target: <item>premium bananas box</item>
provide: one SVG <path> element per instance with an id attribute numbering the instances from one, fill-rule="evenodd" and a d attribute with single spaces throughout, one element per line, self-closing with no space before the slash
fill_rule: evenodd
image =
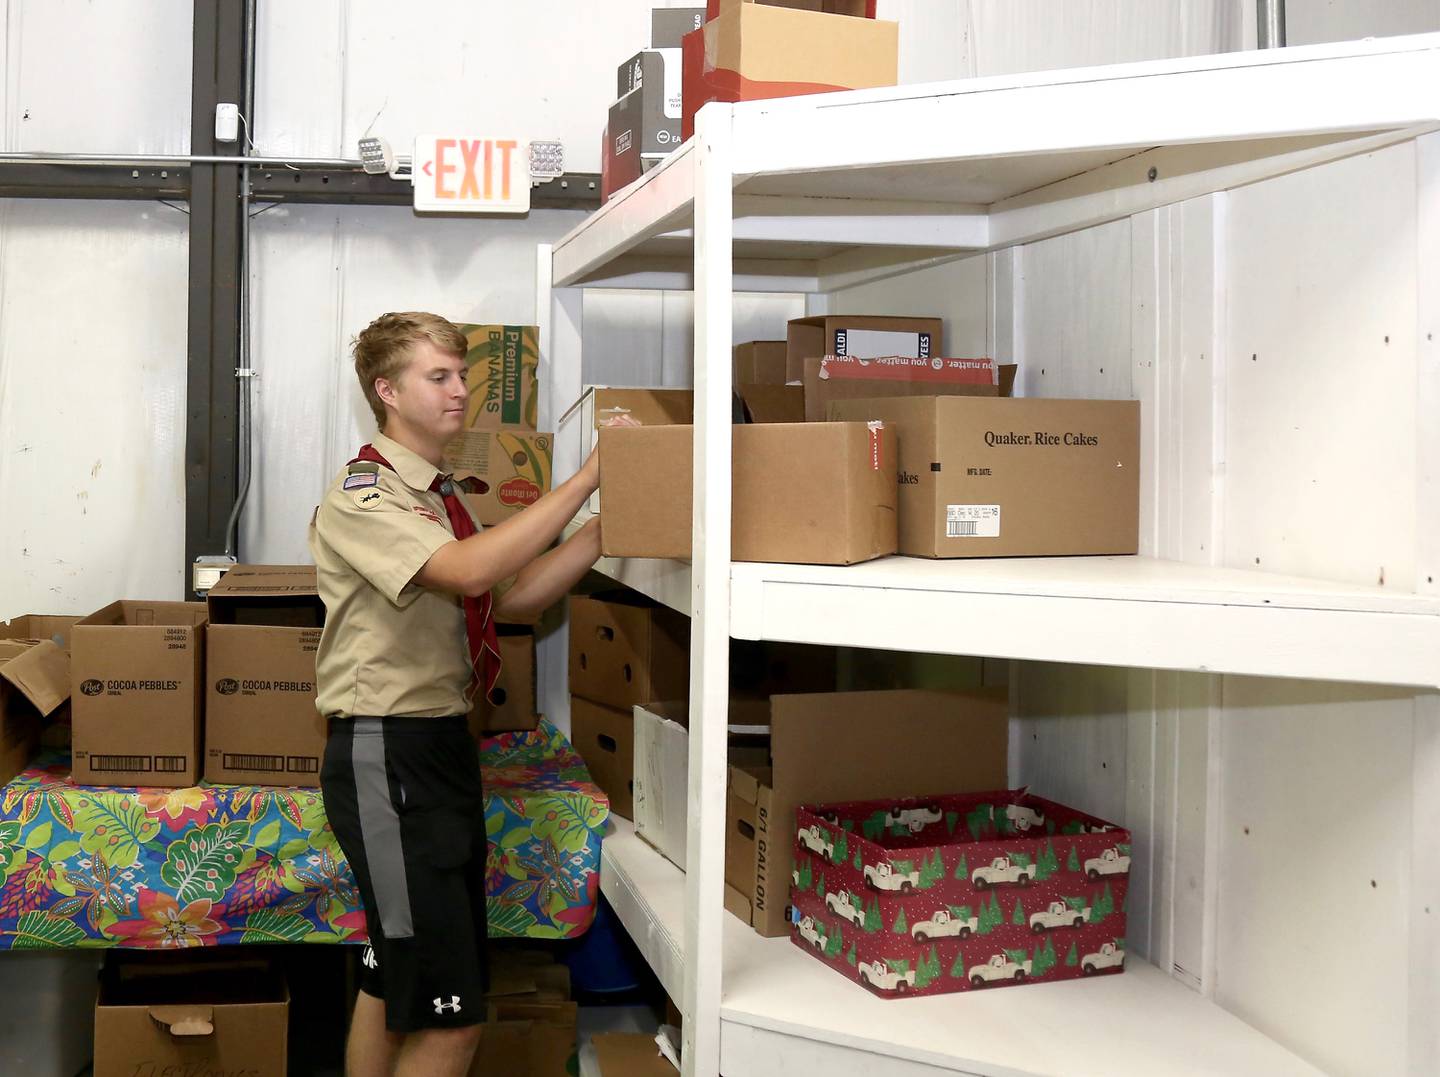
<path id="1" fill-rule="evenodd" d="M 466 412 L 466 428 L 489 430 L 511 428 L 535 431 L 538 424 L 538 329 L 534 326 L 506 325 L 487 325 L 455 322 L 467 340 L 466 362 L 469 397 Z"/>
<path id="2" fill-rule="evenodd" d="M 458 435 L 446 448 L 446 460 L 465 492 L 465 499 L 483 526 L 498 524 L 537 500 L 550 489 L 553 457 L 553 434 L 519 431 L 470 430 Z"/>

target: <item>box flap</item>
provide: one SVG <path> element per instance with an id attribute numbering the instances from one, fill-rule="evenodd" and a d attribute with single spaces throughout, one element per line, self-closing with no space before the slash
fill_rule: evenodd
<path id="1" fill-rule="evenodd" d="M 199 627 L 206 623 L 208 616 L 207 603 L 130 600 L 121 600 L 112 603 L 77 622 L 75 628 L 102 627 L 169 627 L 180 626 Z"/>
<path id="2" fill-rule="evenodd" d="M 68 654 L 55 643 L 48 639 L 36 641 L 7 641 L 0 651 L 0 676 L 13 685 L 33 704 L 42 716 L 48 716 L 70 697 L 70 662 Z"/>
<path id="3" fill-rule="evenodd" d="M 764 384 L 739 384 L 738 391 L 745 409 L 746 420 L 751 423 L 785 423 L 802 422 L 805 418 L 805 398 L 803 386 Z"/>
<path id="4" fill-rule="evenodd" d="M 601 1077 L 675 1077 L 678 1071 L 660 1052 L 653 1036 L 641 1033 L 598 1033 L 592 1037 Z"/>
<path id="5" fill-rule="evenodd" d="M 74 616 L 29 614 L 14 618 L 8 622 L 0 622 L 0 639 L 50 639 L 64 649 L 70 649 L 70 630 L 80 618 Z"/>
<path id="6" fill-rule="evenodd" d="M 236 565 L 227 571 L 208 593 L 208 599 L 212 601 L 237 597 L 265 597 L 299 595 L 305 596 L 318 594 L 317 571 L 314 565 Z"/>

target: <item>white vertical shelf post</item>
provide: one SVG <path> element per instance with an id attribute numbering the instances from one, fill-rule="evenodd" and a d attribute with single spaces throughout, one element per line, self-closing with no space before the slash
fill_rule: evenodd
<path id="1" fill-rule="evenodd" d="M 692 549 L 690 725 L 685 945 L 683 1077 L 714 1077 L 719 1074 L 726 793 L 730 616 L 731 492 L 731 411 L 733 286 L 732 108 L 710 103 L 697 116 L 694 271 L 695 287 L 695 400 Z"/>
<path id="2" fill-rule="evenodd" d="M 537 245 L 536 284 L 536 324 L 538 332 L 540 398 L 538 412 L 538 429 L 552 433 L 552 481 L 555 486 L 578 470 L 582 447 L 576 423 L 563 439 L 557 427 L 559 418 L 579 395 L 583 381 L 581 345 L 584 292 L 578 288 L 554 288 L 552 247 L 548 244 Z M 562 621 L 558 630 L 537 638 L 537 703 L 540 711 L 568 736 L 571 732 L 568 690 L 568 604 L 562 608 Z"/>

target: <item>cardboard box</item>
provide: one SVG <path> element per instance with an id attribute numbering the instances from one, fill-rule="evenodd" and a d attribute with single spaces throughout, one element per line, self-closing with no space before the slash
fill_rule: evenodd
<path id="1" fill-rule="evenodd" d="M 744 408 L 746 422 L 754 424 L 771 423 L 802 422 L 806 419 L 806 395 L 803 386 L 740 384 L 737 389 Z"/>
<path id="2" fill-rule="evenodd" d="M 800 804 L 866 798 L 923 796 L 948 790 L 975 791 L 1004 787 L 1007 779 L 1008 711 L 1006 691 L 993 689 L 954 694 L 915 690 L 775 696 L 771 701 L 771 771 L 731 770 L 729 831 L 744 844 L 746 825 L 754 835 L 753 871 L 727 858 L 726 882 L 750 903 L 753 927 L 769 938 L 790 933 L 788 910 L 797 809 Z"/>
<path id="3" fill-rule="evenodd" d="M 477 738 L 505 732 L 534 731 L 539 723 L 536 672 L 535 635 L 530 631 L 518 631 L 502 626 L 498 636 L 502 665 L 501 675 L 490 702 L 477 695 L 469 716 L 470 733 Z"/>
<path id="4" fill-rule="evenodd" d="M 659 606 L 629 593 L 612 593 L 570 597 L 569 691 L 582 698 L 624 710 L 654 700 L 682 699 L 688 697 L 690 618 L 666 607 Z"/>
<path id="5" fill-rule="evenodd" d="M 943 354 L 943 322 L 938 318 L 922 318 L 855 315 L 831 315 L 793 319 L 787 324 L 786 383 L 804 383 L 805 360 L 836 356 L 868 358 L 887 356 L 927 359 Z"/>
<path id="6" fill-rule="evenodd" d="M 670 121 L 658 114 L 655 91 L 643 86 L 623 96 L 610 107 L 607 120 L 606 161 L 602 173 L 603 182 L 602 201 L 608 201 L 612 194 L 638 179 L 646 170 L 646 166 L 656 162 L 664 155 L 653 149 L 646 154 L 642 147 L 661 144 L 679 146 L 678 121 Z"/>
<path id="7" fill-rule="evenodd" d="M 490 951 L 490 985 L 486 995 L 487 1021 L 482 1027 L 480 1044 L 469 1072 L 472 1077 L 491 1077 L 500 1073 L 508 1077 L 562 1077 L 575 1072 L 578 1006 L 570 998 L 570 979 L 568 967 L 554 963 L 552 955 L 534 950 L 491 946 Z"/>
<path id="8" fill-rule="evenodd" d="M 598 442 L 599 432 L 608 420 L 625 415 L 648 427 L 693 423 L 693 391 L 686 389 L 590 386 L 585 387 L 581 397 L 562 417 L 560 423 L 562 430 L 570 423 L 579 424 L 581 441 L 581 459 L 586 458 Z M 590 513 L 600 513 L 601 493 L 597 490 L 587 502 Z"/>
<path id="9" fill-rule="evenodd" d="M 771 341 L 754 341 L 737 344 L 734 349 L 734 382 L 738 385 L 768 385 L 781 386 L 786 383 L 787 342 L 783 340 Z"/>
<path id="10" fill-rule="evenodd" d="M 713 19 L 746 3 L 752 3 L 815 12 L 820 12 L 872 19 L 876 17 L 876 0 L 707 0 L 706 19 Z"/>
<path id="11" fill-rule="evenodd" d="M 683 81 L 682 140 L 694 135 L 696 112 L 709 101 L 736 102 L 897 84 L 898 66 L 898 24 L 750 3 L 743 3 L 707 21 L 703 27 L 687 35 L 682 43 Z"/>
<path id="12" fill-rule="evenodd" d="M 553 434 L 476 430 L 462 433 L 450 442 L 445 449 L 445 463 L 465 490 L 464 499 L 483 527 L 499 524 L 540 499 L 551 488 L 553 460 Z"/>
<path id="13" fill-rule="evenodd" d="M 635 833 L 684 870 L 687 849 L 689 733 L 687 704 L 678 702 L 638 705 L 634 706 L 634 817 Z M 769 760 L 769 701 L 733 701 L 730 707 L 728 761 L 731 766 L 764 766 Z"/>
<path id="14" fill-rule="evenodd" d="M 283 977 L 250 971 L 223 972 L 219 969 L 180 976 L 103 977 L 94 1015 L 94 1077 L 177 1077 L 207 1074 L 244 1074 L 259 1077 L 282 1077 L 286 1074 L 289 996 Z"/>
<path id="15" fill-rule="evenodd" d="M 28 767 L 38 748 L 44 719 L 60 708 L 70 695 L 69 656 L 51 639 L 0 639 L 0 783 L 7 782 Z"/>
<path id="16" fill-rule="evenodd" d="M 633 820 L 634 764 L 634 711 L 605 706 L 571 695 L 571 740 L 576 751 L 584 761 L 593 783 L 606 793 L 612 813 Z"/>
<path id="17" fill-rule="evenodd" d="M 895 457 L 894 432 L 860 423 L 745 424 L 733 428 L 732 495 L 732 560 L 846 565 L 895 552 L 895 489 L 890 475 Z M 604 553 L 613 556 L 688 558 L 691 552 L 692 430 L 688 426 L 602 430 L 601 487 L 606 508 L 601 536 Z"/>
<path id="18" fill-rule="evenodd" d="M 200 740 L 204 679 L 204 638 L 207 613 L 205 604 L 124 600 L 112 603 L 73 626 L 71 664 L 73 737 L 72 778 L 81 785 L 187 787 L 200 778 Z"/>
<path id="19" fill-rule="evenodd" d="M 637 90 L 642 90 L 641 134 L 638 138 L 638 149 L 642 156 L 661 159 L 680 145 L 679 126 L 682 106 L 681 87 L 681 48 L 677 46 L 672 48 L 653 48 L 639 52 L 617 68 L 617 102 Z"/>
<path id="20" fill-rule="evenodd" d="M 1124 967 L 1130 833 L 1099 819 L 1021 791 L 1002 790 L 965 795 L 810 805 L 798 810 L 794 837 L 793 942 L 881 998 L 934 994 L 1120 973 Z"/>
<path id="21" fill-rule="evenodd" d="M 316 707 L 316 658 L 325 616 L 313 566 L 236 566 L 230 569 L 207 594 L 206 667 L 205 780 L 216 783 L 318 787 L 328 727 Z"/>
<path id="22" fill-rule="evenodd" d="M 1139 403 L 1134 401 L 1089 401 L 947 397 L 930 399 L 852 401 L 830 404 L 830 413 L 838 417 L 880 419 L 896 428 L 899 438 L 897 481 L 901 553 L 928 557 L 986 557 L 1022 555 L 1133 554 L 1138 550 L 1139 476 Z"/>
<path id="23" fill-rule="evenodd" d="M 654 8 L 651 13 L 651 47 L 656 49 L 671 48 L 679 49 L 685 35 L 703 26 L 705 19 L 705 8 L 701 6 L 678 8 Z"/>
<path id="24" fill-rule="evenodd" d="M 883 360 L 862 360 L 851 357 L 806 358 L 802 395 L 805 422 L 825 421 L 830 403 L 840 400 L 919 396 L 929 397 L 951 395 L 993 397 L 1000 394 L 993 366 L 979 378 L 974 369 L 964 366 L 948 367 L 931 364 L 966 364 L 979 361 L 942 359 L 920 360 L 896 359 L 893 366 L 882 366 Z"/>
<path id="25" fill-rule="evenodd" d="M 70 645 L 70 630 L 80 618 L 71 616 L 41 615 L 30 614 L 16 617 L 7 622 L 0 622 L 0 639 L 22 639 L 51 640 L 68 652 Z"/>
<path id="26" fill-rule="evenodd" d="M 509 429 L 536 430 L 538 414 L 538 329 L 534 326 L 506 325 L 484 325 L 456 322 L 457 328 L 466 335 L 468 350 L 465 358 L 469 393 L 465 424 L 468 429 Z"/>
<path id="27" fill-rule="evenodd" d="M 592 1037 L 601 1077 L 675 1077 L 677 1070 L 660 1052 L 653 1035 L 642 1033 L 598 1033 Z"/>

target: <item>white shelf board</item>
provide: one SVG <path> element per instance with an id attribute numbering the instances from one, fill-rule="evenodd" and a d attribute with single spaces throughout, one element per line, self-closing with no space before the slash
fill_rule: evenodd
<path id="1" fill-rule="evenodd" d="M 1139 557 L 1086 557 L 953 560 L 889 557 L 851 567 L 739 563 L 731 567 L 731 632 L 740 638 L 1071 663 L 1440 687 L 1440 599 L 1387 589 Z M 681 561 L 603 558 L 596 570 L 678 611 L 689 612 L 690 564 Z"/>
<path id="2" fill-rule="evenodd" d="M 764 939 L 729 915 L 725 916 L 721 1067 L 727 1077 L 767 1077 L 805 1071 L 845 1077 L 883 1073 L 888 1077 L 923 1077 L 944 1073 L 1118 1077 L 1314 1077 L 1320 1073 L 1237 1018 L 1143 961 L 1134 960 L 1122 976 L 996 991 L 903 1000 L 880 1000 L 800 951 L 787 939 Z M 627 820 L 612 816 L 601 850 L 601 889 L 668 992 L 678 998 L 682 981 L 685 874 L 639 838 Z"/>
<path id="3" fill-rule="evenodd" d="M 735 290 L 822 291 L 970 252 L 1015 245 L 1372 149 L 1440 127 L 1440 33 L 1332 44 L 759 101 L 733 105 Z M 690 288 L 697 159 L 692 140 L 559 241 L 552 252 L 555 285 Z"/>

